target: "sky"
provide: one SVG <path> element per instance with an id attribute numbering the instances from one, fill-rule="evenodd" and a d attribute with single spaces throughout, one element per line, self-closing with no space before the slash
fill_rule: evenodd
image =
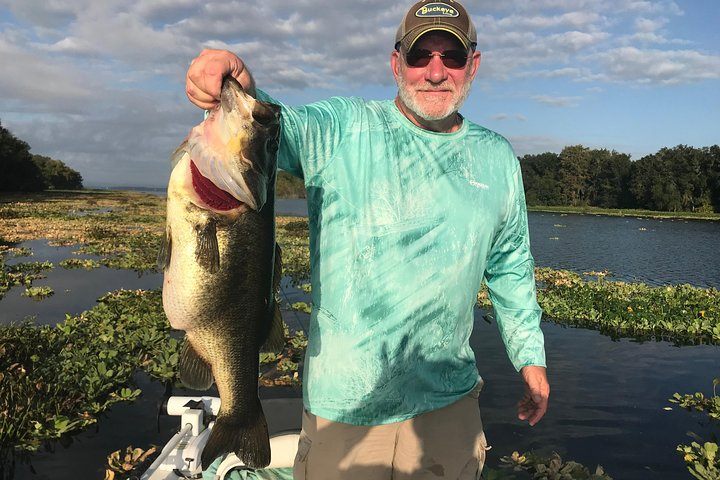
<path id="1" fill-rule="evenodd" d="M 31 153 L 57 158 L 82 174 L 86 187 L 134 186 L 159 187 L 168 183 L 171 153 L 202 118 L 202 112 L 185 98 L 185 74 L 191 60 L 204 48 L 220 48 L 236 52 L 249 66 L 259 87 L 287 105 L 299 105 L 338 95 L 378 99 L 393 99 L 397 90 L 388 64 L 398 24 L 413 1 L 365 0 L 262 0 L 236 1 L 152 0 L 0 0 L 0 123 L 31 146 Z M 701 147 L 720 143 L 720 0 L 465 0 L 477 29 L 482 61 L 470 96 L 461 110 L 465 117 L 509 138 L 517 155 L 559 152 L 570 144 L 628 153 L 633 160 L 679 144 Z"/>

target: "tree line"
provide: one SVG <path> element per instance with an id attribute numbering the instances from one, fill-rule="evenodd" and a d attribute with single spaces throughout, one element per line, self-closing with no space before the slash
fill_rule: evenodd
<path id="1" fill-rule="evenodd" d="M 548 152 L 520 157 L 527 204 L 535 206 L 589 206 L 605 208 L 622 208 L 645 209 L 659 211 L 720 212 L 720 147 L 716 145 L 698 148 L 681 145 L 671 148 L 663 148 L 656 153 L 631 162 L 630 155 L 604 149 L 592 149 L 579 145 L 565 147 L 559 154 Z"/>
<path id="2" fill-rule="evenodd" d="M 53 159 L 45 156 L 30 154 L 30 145 L 16 137 L 0 123 L 0 192 L 31 192 L 49 189 L 83 189 L 83 180 L 81 174 L 65 165 L 62 161 Z"/>

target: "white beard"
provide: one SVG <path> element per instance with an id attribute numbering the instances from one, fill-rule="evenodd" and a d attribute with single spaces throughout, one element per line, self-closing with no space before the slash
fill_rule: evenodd
<path id="1" fill-rule="evenodd" d="M 439 112 L 427 112 L 416 100 L 414 95 L 409 91 L 402 73 L 397 76 L 398 94 L 403 104 L 418 117 L 428 121 L 436 121 L 445 119 L 454 114 L 458 111 L 469 95 L 472 82 L 470 78 L 471 69 L 467 69 L 466 74 L 466 80 L 460 92 L 453 91 L 454 98 Z M 441 87 L 442 85 L 436 86 Z"/>

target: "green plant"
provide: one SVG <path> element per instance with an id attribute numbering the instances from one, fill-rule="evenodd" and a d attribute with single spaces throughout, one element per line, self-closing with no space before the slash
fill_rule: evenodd
<path id="1" fill-rule="evenodd" d="M 35 450 L 45 441 L 85 427 L 95 422 L 98 415 L 114 403 L 135 400 L 141 391 L 132 387 L 132 376 L 139 368 L 163 380 L 174 380 L 177 374 L 165 363 L 177 357 L 178 343 L 169 337 L 170 329 L 163 312 L 160 291 L 131 291 L 119 290 L 100 298 L 96 307 L 77 316 L 69 316 L 55 327 L 34 325 L 28 322 L 0 327 L 0 444 L 23 450 Z"/>
<path id="2" fill-rule="evenodd" d="M 681 454 L 691 475 L 700 480 L 717 480 L 720 476 L 720 457 L 718 453 L 718 435 L 720 431 L 715 430 L 710 441 L 705 441 L 691 431 L 687 434 L 696 439 L 690 445 L 682 444 L 678 445 L 676 450 Z M 711 422 L 720 420 L 720 398 L 717 394 L 716 388 L 720 383 L 720 378 L 715 378 L 713 382 L 713 393 L 711 397 L 706 397 L 701 391 L 693 394 L 683 394 L 675 393 L 669 401 L 687 410 L 705 413 Z"/>
<path id="3" fill-rule="evenodd" d="M 509 456 L 505 456 L 500 459 L 502 465 L 516 472 L 526 472 L 532 475 L 532 479 L 547 480 L 612 480 L 612 477 L 605 473 L 603 468 L 598 465 L 593 473 L 588 468 L 578 462 L 572 461 L 563 461 L 560 456 L 556 452 L 547 458 L 539 456 L 532 452 L 528 452 L 521 454 L 514 452 Z"/>
<path id="4" fill-rule="evenodd" d="M 23 295 L 31 298 L 35 300 L 40 300 L 48 297 L 53 295 L 54 291 L 51 287 L 47 286 L 41 286 L 37 287 L 28 287 L 23 293 Z"/>

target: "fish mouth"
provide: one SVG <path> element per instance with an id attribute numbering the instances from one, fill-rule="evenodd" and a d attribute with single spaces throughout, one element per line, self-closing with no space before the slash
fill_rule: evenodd
<path id="1" fill-rule="evenodd" d="M 220 104 L 210 111 L 205 121 L 196 129 L 196 141 L 188 143 L 188 152 L 193 163 L 193 187 L 204 202 L 209 206 L 222 211 L 237 208 L 241 202 L 254 211 L 259 211 L 267 201 L 267 185 L 269 176 L 258 168 L 252 160 L 245 157 L 246 153 L 252 155 L 248 148 L 251 141 L 248 126 L 254 123 L 253 114 L 255 99 L 246 94 L 237 80 L 229 76 L 223 80 Z"/>

